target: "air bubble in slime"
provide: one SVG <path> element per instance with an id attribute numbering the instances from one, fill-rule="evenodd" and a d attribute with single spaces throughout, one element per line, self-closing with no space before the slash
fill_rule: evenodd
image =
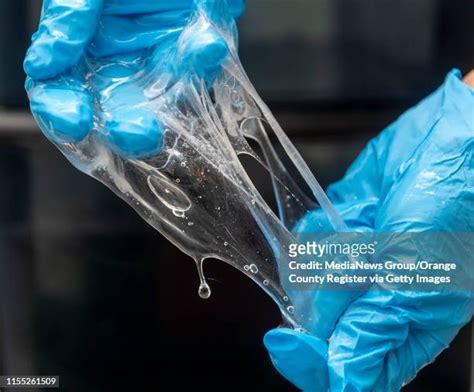
<path id="1" fill-rule="evenodd" d="M 137 59 L 117 63 L 86 56 L 73 72 L 83 72 L 85 85 L 95 99 L 95 119 L 93 128 L 83 140 L 64 140 L 45 124 L 39 123 L 44 132 L 75 167 L 102 182 L 128 203 L 148 223 L 195 260 L 200 278 L 199 296 L 207 299 L 212 293 L 203 273 L 203 260 L 214 257 L 231 265 L 254 281 L 273 298 L 281 310 L 286 325 L 304 329 L 308 318 L 306 307 L 295 302 L 290 290 L 285 290 L 285 279 L 280 280 L 279 265 L 287 262 L 289 244 L 297 242 L 290 231 L 297 221 L 310 211 L 321 207 L 335 231 L 343 231 L 345 226 L 306 164 L 258 95 L 245 73 L 237 55 L 234 20 L 226 13 L 225 0 L 195 0 L 195 9 L 186 26 L 172 31 L 166 39 L 175 40 L 175 45 L 161 46 Z M 202 71 L 183 64 L 177 74 L 173 64 L 180 64 L 190 39 L 198 33 L 205 37 L 218 37 L 217 44 L 223 46 L 229 53 L 211 82 L 201 77 Z M 239 160 L 240 154 L 255 158 L 270 173 L 278 209 L 278 217 L 267 205 Z M 310 198 L 300 190 L 277 154 L 272 142 L 272 132 L 312 192 Z M 249 143 L 249 139 L 257 143 L 262 153 L 261 158 Z M 132 122 L 127 116 L 131 113 L 144 113 Z M 109 72 L 115 68 L 123 68 L 123 77 L 117 77 L 117 72 Z M 151 131 L 145 135 L 139 132 L 148 126 Z M 135 99 L 130 99 L 130 91 L 137 92 Z"/>

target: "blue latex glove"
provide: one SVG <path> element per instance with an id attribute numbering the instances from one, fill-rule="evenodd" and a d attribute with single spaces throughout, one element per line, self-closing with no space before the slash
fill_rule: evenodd
<path id="1" fill-rule="evenodd" d="M 329 187 L 328 194 L 351 229 L 362 231 L 393 232 L 474 232 L 474 91 L 460 80 L 460 72 L 454 69 L 447 77 L 444 84 L 434 93 L 403 115 L 369 144 L 350 168 L 342 180 Z M 431 362 L 451 342 L 461 327 L 471 319 L 474 305 L 472 291 L 467 288 L 456 292 L 445 290 L 425 292 L 402 291 L 332 292 L 323 290 L 311 294 L 315 312 L 312 331 L 317 331 L 318 337 L 286 329 L 276 329 L 267 333 L 264 342 L 276 367 L 283 376 L 305 391 L 361 392 L 378 391 L 397 391 L 414 377 L 423 366 Z M 311 213 L 297 225 L 295 232 L 312 232 L 322 218 L 316 213 Z M 441 260 L 451 260 L 459 255 L 450 243 L 436 244 Z M 472 260 L 467 260 L 464 254 L 463 270 L 472 283 Z"/>
<path id="2" fill-rule="evenodd" d="M 108 117 L 105 125 L 107 142 L 124 156 L 141 157 L 153 154 L 159 149 L 163 130 L 159 122 L 152 114 L 140 109 L 139 104 L 145 100 L 142 89 L 133 83 L 133 75 L 138 72 L 145 60 L 152 69 L 154 60 L 168 54 L 174 50 L 179 35 L 186 24 L 194 6 L 194 0 L 45 0 L 39 27 L 33 38 L 24 62 L 24 68 L 27 75 L 26 88 L 29 94 L 32 112 L 45 135 L 54 142 L 78 142 L 85 138 L 92 128 L 97 117 L 97 102 Z M 177 54 L 168 66 L 177 77 L 190 66 L 207 81 L 213 78 L 228 54 L 226 42 L 210 28 L 189 37 L 185 52 Z M 244 5 L 243 0 L 228 0 L 227 5 L 232 15 L 237 18 L 243 11 Z M 127 77 L 131 79 L 116 88 L 110 89 L 110 80 Z M 91 76 L 89 65 L 99 61 L 101 65 Z M 124 101 L 130 109 L 123 111 Z M 203 4 L 212 0 L 196 0 Z"/>

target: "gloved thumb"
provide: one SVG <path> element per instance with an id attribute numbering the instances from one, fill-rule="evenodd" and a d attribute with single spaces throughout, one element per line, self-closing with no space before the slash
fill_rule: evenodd
<path id="1" fill-rule="evenodd" d="M 280 374 L 299 388 L 304 391 L 313 392 L 328 392 L 328 384 L 327 355 L 328 346 L 325 341 L 307 334 L 289 329 L 283 328 L 271 330 L 264 336 L 264 344 L 270 355 L 273 364 Z"/>

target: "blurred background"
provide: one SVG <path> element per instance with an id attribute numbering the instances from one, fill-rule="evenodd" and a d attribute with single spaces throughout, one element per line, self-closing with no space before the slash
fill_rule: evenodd
<path id="1" fill-rule="evenodd" d="M 261 341 L 264 333 L 281 322 L 278 309 L 258 287 L 225 264 L 209 261 L 205 267 L 214 294 L 206 302 L 197 296 L 198 279 L 194 263 L 138 218 L 130 208 L 99 183 L 75 170 L 40 133 L 30 116 L 23 87 L 22 61 L 30 36 L 37 23 L 40 0 L 0 1 L 0 375 L 48 374 L 61 376 L 61 391 L 159 390 L 170 384 L 176 391 L 192 383 L 199 389 L 233 390 L 290 391 L 296 390 L 274 371 Z M 339 178 L 367 141 L 403 112 L 441 84 L 446 73 L 455 66 L 465 72 L 474 67 L 474 1 L 465 0 L 248 0 L 246 13 L 240 22 L 241 59 L 256 87 L 324 185 Z M 418 378 L 403 390 L 409 392 L 470 391 L 472 344 L 471 326 L 467 326 L 434 364 L 422 370 Z M 264 195 L 269 193 L 268 182 L 261 183 Z"/>

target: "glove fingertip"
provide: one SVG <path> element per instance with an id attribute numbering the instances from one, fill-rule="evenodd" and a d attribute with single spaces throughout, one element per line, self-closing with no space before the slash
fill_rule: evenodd
<path id="1" fill-rule="evenodd" d="M 92 128 L 93 121 L 92 108 L 92 97 L 85 91 L 77 91 L 55 87 L 41 86 L 30 90 L 30 103 L 32 112 L 40 127 L 44 134 L 51 140 L 55 142 L 78 142 L 84 139 Z"/>
<path id="2" fill-rule="evenodd" d="M 305 391 L 327 391 L 328 387 L 327 356 L 327 343 L 320 339 L 307 334 L 287 329 L 275 329 L 268 332 L 264 337 L 264 344 L 269 352 L 272 362 L 278 371 L 287 379 L 299 388 Z"/>
<path id="3" fill-rule="evenodd" d="M 235 19 L 239 18 L 245 11 L 246 5 L 244 0 L 228 0 L 228 4 L 230 11 L 230 12 Z"/>
<path id="4" fill-rule="evenodd" d="M 162 146 L 164 130 L 161 123 L 154 114 L 143 109 L 133 108 L 128 110 L 117 111 L 111 114 L 111 118 L 107 121 L 106 128 L 108 131 L 106 136 L 109 144 L 121 155 L 131 158 L 145 158 L 153 155 L 159 151 Z"/>
<path id="5" fill-rule="evenodd" d="M 102 0 L 83 0 L 78 2 L 49 2 L 46 7 L 37 32 L 33 33 L 32 43 L 27 52 L 24 63 L 24 69 L 27 75 L 36 80 L 41 80 L 53 78 L 77 64 L 85 49 L 91 40 L 95 32 L 102 8 Z"/>
<path id="6" fill-rule="evenodd" d="M 51 50 L 48 50 L 44 45 L 39 42 L 35 41 L 30 47 L 27 52 L 23 63 L 23 67 L 26 74 L 30 77 L 38 80 L 47 78 L 58 73 L 54 66 L 54 64 L 51 53 Z"/>
<path id="7" fill-rule="evenodd" d="M 195 70 L 196 74 L 209 82 L 215 78 L 221 67 L 225 62 L 229 55 L 229 49 L 225 39 L 211 28 L 205 30 L 197 31 L 195 35 L 189 37 L 184 50 L 184 65 Z"/>

